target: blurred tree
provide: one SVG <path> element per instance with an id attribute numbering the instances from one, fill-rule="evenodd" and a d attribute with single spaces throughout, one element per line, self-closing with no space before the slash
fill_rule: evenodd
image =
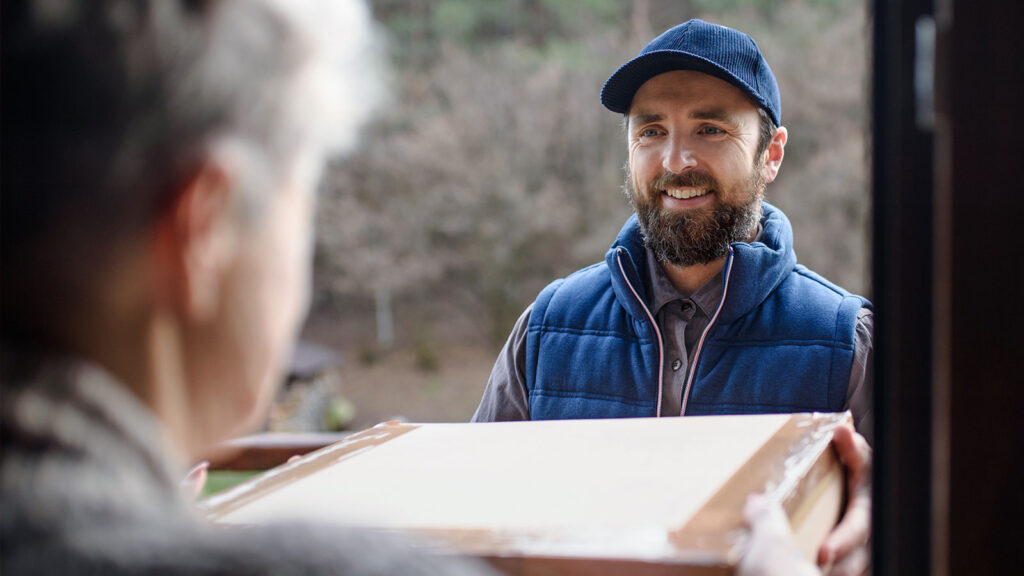
<path id="1" fill-rule="evenodd" d="M 747 31 L 757 39 L 779 79 L 783 96 L 783 119 L 792 134 L 782 175 L 769 189 L 769 199 L 781 205 L 795 222 L 798 256 L 811 267 L 856 291 L 867 287 L 866 79 L 866 9 L 862 3 L 833 0 L 493 0 L 376 0 L 375 11 L 389 31 L 395 68 L 394 99 L 365 138 L 361 152 L 329 173 L 319 216 L 316 290 L 319 306 L 333 301 L 394 302 L 399 308 L 397 338 L 431 330 L 431 309 L 462 310 L 461 319 L 446 312 L 441 323 L 468 322 L 497 345 L 504 340 L 513 321 L 546 282 L 601 258 L 630 211 L 621 189 L 626 150 L 620 119 L 600 106 L 598 96 L 605 78 L 657 33 L 690 17 L 700 17 Z"/>

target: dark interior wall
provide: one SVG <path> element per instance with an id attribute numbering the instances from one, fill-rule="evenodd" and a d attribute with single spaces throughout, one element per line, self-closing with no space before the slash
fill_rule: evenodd
<path id="1" fill-rule="evenodd" d="M 949 565 L 951 574 L 986 574 L 1019 573 L 1024 554 L 1024 305 L 1018 297 L 1024 293 L 1024 256 L 1021 252 L 1024 211 L 1024 45 L 1021 41 L 1024 6 L 1020 1 L 985 2 L 954 0 L 945 51 L 948 100 L 948 125 L 940 125 L 939 138 L 948 144 L 939 147 L 939 197 L 946 203 L 949 229 L 939 231 L 949 237 L 949 277 L 939 279 L 951 287 L 944 312 L 951 319 L 948 369 L 949 461 Z"/>
<path id="2" fill-rule="evenodd" d="M 1024 257 L 1019 250 L 1024 212 L 1024 160 L 1024 46 L 1021 31 L 1024 3 L 1014 1 L 928 0 L 878 0 L 875 5 L 873 202 L 876 318 L 876 444 L 874 550 L 874 574 L 1019 574 L 1024 555 L 1024 308 L 1018 297 L 1024 290 Z M 913 84 L 920 22 L 935 22 L 935 121 L 921 121 L 923 104 Z"/>
<path id="3" fill-rule="evenodd" d="M 931 488 L 932 334 L 932 257 L 933 168 L 931 131 L 918 126 L 916 96 L 914 88 L 916 24 L 921 17 L 931 15 L 931 0 L 877 0 L 874 4 L 872 201 L 873 205 L 873 291 L 876 310 L 874 376 L 875 404 L 874 562 L 876 574 L 910 575 L 930 573 Z"/>

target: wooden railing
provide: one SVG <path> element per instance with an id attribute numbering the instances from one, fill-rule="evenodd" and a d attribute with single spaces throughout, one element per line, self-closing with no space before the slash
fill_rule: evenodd
<path id="1" fill-rule="evenodd" d="M 351 433 L 347 432 L 328 433 L 260 433 L 231 440 L 216 447 L 207 458 L 211 470 L 266 470 L 287 462 L 289 458 L 306 454 L 339 441 Z"/>

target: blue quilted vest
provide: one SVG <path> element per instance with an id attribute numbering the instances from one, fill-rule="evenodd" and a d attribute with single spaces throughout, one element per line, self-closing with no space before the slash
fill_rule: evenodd
<path id="1" fill-rule="evenodd" d="M 762 220 L 763 232 L 760 242 L 732 244 L 723 272 L 724 297 L 699 349 L 689 352 L 695 363 L 684 406 L 686 415 L 838 411 L 843 408 L 852 364 L 857 310 L 871 303 L 846 291 L 796 263 L 790 222 L 780 210 L 764 203 Z M 647 417 L 656 415 L 663 358 L 646 299 L 648 292 L 643 241 L 635 215 L 625 225 L 603 261 L 549 284 L 537 297 L 530 316 L 526 345 L 526 377 L 531 419 Z"/>

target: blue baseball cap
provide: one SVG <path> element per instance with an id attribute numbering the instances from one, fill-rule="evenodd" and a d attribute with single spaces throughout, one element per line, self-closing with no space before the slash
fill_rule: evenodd
<path id="1" fill-rule="evenodd" d="M 618 69 L 605 83 L 601 95 L 602 104 L 611 111 L 624 114 L 628 111 L 636 91 L 647 81 L 657 75 L 674 70 L 693 70 L 717 77 L 734 85 L 745 93 L 758 105 L 766 110 L 776 126 L 781 126 L 781 103 L 776 79 L 754 40 L 748 34 L 693 18 L 668 30 L 646 45 L 636 57 Z"/>

